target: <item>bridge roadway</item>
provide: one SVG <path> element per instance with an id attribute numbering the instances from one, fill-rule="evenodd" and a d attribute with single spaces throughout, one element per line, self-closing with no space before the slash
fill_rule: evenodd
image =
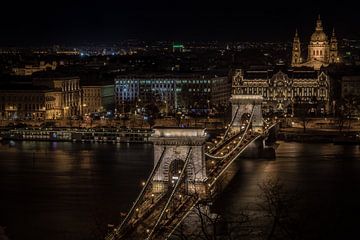
<path id="1" fill-rule="evenodd" d="M 172 197 L 170 204 L 164 209 L 173 189 L 169 189 L 165 194 L 154 194 L 150 191 L 146 192 L 128 221 L 123 225 L 117 228 L 106 237 L 106 240 L 125 239 L 130 239 L 139 240 L 146 239 L 148 240 L 153 239 L 160 240 L 169 238 L 179 225 L 191 211 L 196 204 L 204 200 L 199 194 L 189 193 L 185 192 L 184 181 Z M 272 128 L 275 124 L 265 126 L 263 134 L 257 133 L 247 128 L 239 132 L 234 132 L 224 136 L 220 143 L 209 149 L 206 160 L 208 177 L 206 181 L 207 193 L 211 195 L 215 189 L 215 183 L 227 169 L 251 143 L 268 132 L 268 129 Z M 164 211 L 164 215 L 160 214 Z"/>

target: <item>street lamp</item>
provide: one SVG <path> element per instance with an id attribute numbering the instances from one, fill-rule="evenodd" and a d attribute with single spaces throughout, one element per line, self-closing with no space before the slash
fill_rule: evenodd
<path id="1" fill-rule="evenodd" d="M 64 109 L 64 118 L 66 118 L 68 114 L 69 106 L 65 106 Z"/>
<path id="2" fill-rule="evenodd" d="M 85 103 L 81 106 L 83 106 L 83 114 L 86 114 L 87 112 L 86 113 L 85 109 L 87 106 L 87 104 Z"/>
<path id="3" fill-rule="evenodd" d="M 165 102 L 165 116 L 168 116 L 168 103 L 165 99 L 164 104 Z"/>

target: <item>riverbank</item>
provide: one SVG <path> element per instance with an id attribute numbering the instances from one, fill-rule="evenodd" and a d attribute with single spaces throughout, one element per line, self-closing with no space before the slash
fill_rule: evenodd
<path id="1" fill-rule="evenodd" d="M 360 144 L 360 138 L 359 131 L 340 131 L 332 129 L 312 128 L 308 129 L 304 132 L 303 128 L 281 128 L 276 139 L 289 142 L 311 142 L 324 143 L 347 144 Z"/>
<path id="2" fill-rule="evenodd" d="M 18 129 L 4 129 L 0 130 L 0 139 L 3 140 L 26 141 L 39 141 L 62 142 L 92 142 L 115 143 L 145 143 L 149 142 L 149 138 L 152 133 L 152 129 L 128 129 L 106 128 L 95 128 L 91 129 L 75 128 L 22 128 Z"/>

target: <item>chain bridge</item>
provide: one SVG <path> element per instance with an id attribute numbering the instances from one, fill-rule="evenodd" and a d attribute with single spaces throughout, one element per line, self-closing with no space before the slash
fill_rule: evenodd
<path id="1" fill-rule="evenodd" d="M 266 147 L 265 140 L 276 130 L 277 122 L 268 118 L 267 122 L 262 116 L 261 106 L 263 99 L 258 95 L 233 95 L 231 99 L 232 107 L 232 120 L 226 127 L 226 131 L 220 136 L 213 138 L 211 142 L 207 142 L 208 136 L 205 129 L 193 128 L 157 128 L 151 138 L 154 145 L 154 166 L 140 193 L 125 217 L 119 225 L 114 228 L 105 240 L 130 239 L 168 239 L 196 205 L 221 193 L 224 183 L 223 179 L 232 164 L 236 161 L 242 161 L 240 157 L 246 155 L 260 157 L 265 157 L 269 152 L 274 153 L 273 149 Z"/>

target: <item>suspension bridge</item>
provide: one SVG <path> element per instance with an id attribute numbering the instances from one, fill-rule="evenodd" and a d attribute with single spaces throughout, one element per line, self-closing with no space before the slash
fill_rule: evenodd
<path id="1" fill-rule="evenodd" d="M 143 183 L 143 188 L 122 222 L 107 235 L 106 240 L 129 239 L 168 239 L 196 205 L 221 193 L 223 183 L 223 179 L 231 165 L 247 150 L 262 152 L 265 148 L 264 143 L 269 134 L 278 125 L 274 120 L 263 120 L 261 109 L 262 97 L 257 95 L 233 95 L 231 99 L 232 105 L 232 118 L 224 133 L 211 141 L 207 143 L 208 137 L 205 129 L 193 128 L 157 128 L 151 138 L 154 145 L 154 166 L 147 181 Z"/>

